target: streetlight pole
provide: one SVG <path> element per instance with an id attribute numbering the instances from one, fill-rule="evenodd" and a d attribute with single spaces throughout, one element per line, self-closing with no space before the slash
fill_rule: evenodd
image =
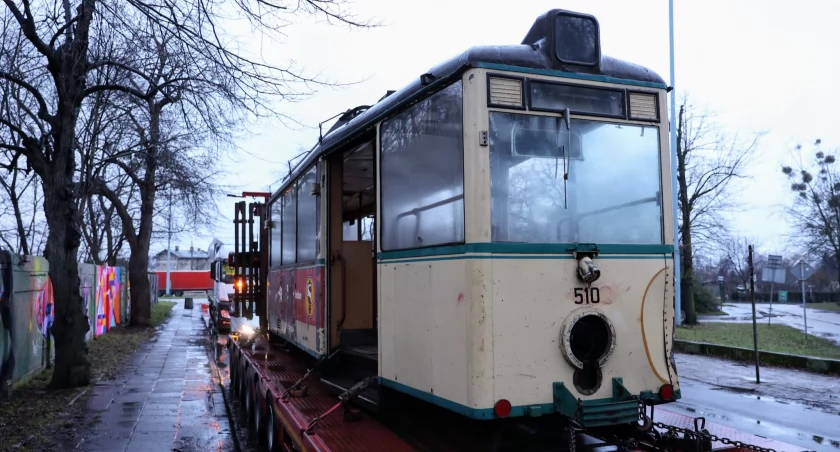
<path id="1" fill-rule="evenodd" d="M 674 12 L 673 0 L 669 0 L 669 23 L 670 57 L 670 83 L 671 87 L 670 98 L 670 125 L 669 123 L 670 134 L 672 201 L 674 237 L 674 282 L 675 304 L 675 321 L 677 325 L 681 324 L 682 307 L 681 304 L 681 284 L 679 234 L 679 209 L 678 205 L 677 156 L 676 128 L 675 89 L 674 36 Z"/>
<path id="2" fill-rule="evenodd" d="M 171 280 L 170 276 L 171 264 L 171 243 L 172 229 L 171 225 L 172 213 L 171 190 L 170 188 L 169 195 L 168 235 L 167 254 L 167 263 L 166 286 L 166 295 L 169 296 L 171 295 Z"/>

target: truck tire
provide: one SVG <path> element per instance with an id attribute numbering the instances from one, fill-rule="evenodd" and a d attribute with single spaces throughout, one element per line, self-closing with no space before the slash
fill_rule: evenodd
<path id="1" fill-rule="evenodd" d="M 255 384 L 254 397 L 255 401 L 254 408 L 254 419 L 258 440 L 261 445 L 267 445 L 267 407 L 265 402 L 266 398 L 255 388 L 259 387 Z"/>
<path id="2" fill-rule="evenodd" d="M 276 432 L 276 428 L 274 414 L 273 403 L 267 403 L 266 415 L 266 439 L 265 444 L 267 447 L 268 452 L 278 452 L 280 449 L 278 438 L 278 433 Z"/>
<path id="3" fill-rule="evenodd" d="M 256 417 L 255 400 L 256 396 L 254 392 L 254 383 L 249 381 L 245 386 L 245 410 L 246 418 L 249 423 L 256 421 Z"/>

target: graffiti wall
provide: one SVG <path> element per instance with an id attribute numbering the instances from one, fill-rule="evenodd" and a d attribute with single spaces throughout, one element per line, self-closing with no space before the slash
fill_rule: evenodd
<path id="1" fill-rule="evenodd" d="M 98 266 L 97 269 L 96 299 L 96 312 L 95 337 L 101 336 L 113 327 L 117 326 L 120 320 L 120 299 L 122 294 L 121 290 L 120 267 Z"/>
<path id="2" fill-rule="evenodd" d="M 94 338 L 95 326 L 95 316 L 96 296 L 95 286 L 97 274 L 97 265 L 84 263 L 79 265 L 80 287 L 80 292 L 83 299 L 83 311 L 87 316 L 90 329 L 86 334 L 86 340 L 90 340 Z"/>
<path id="3" fill-rule="evenodd" d="M 11 386 L 47 366 L 48 362 L 54 362 L 54 341 L 50 333 L 54 318 L 54 302 L 53 287 L 48 275 L 50 265 L 45 258 L 31 256 L 21 257 L 0 250 L 0 395 L 10 390 Z M 126 271 L 119 267 L 98 266 L 91 264 L 79 264 L 80 292 L 82 299 L 82 309 L 88 319 L 90 327 L 85 340 L 92 340 L 120 324 L 128 323 L 130 312 L 130 290 Z"/>
<path id="4" fill-rule="evenodd" d="M 48 277 L 49 265 L 45 258 L 28 256 L 23 258 L 2 251 L 2 260 L 6 263 L 1 270 L 4 274 L 3 305 L 0 311 L 3 329 L 0 333 L 0 374 L 2 378 L 0 390 L 7 390 L 11 384 L 22 379 L 43 368 L 54 359 L 54 345 L 49 330 L 54 320 L 52 285 Z"/>

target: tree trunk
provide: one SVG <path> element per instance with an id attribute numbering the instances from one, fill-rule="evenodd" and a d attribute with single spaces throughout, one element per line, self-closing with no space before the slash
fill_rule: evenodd
<path id="1" fill-rule="evenodd" d="M 151 326 L 151 301 L 150 285 L 148 277 L 148 246 L 146 252 L 140 252 L 133 248 L 129 262 L 129 276 L 131 287 L 131 305 L 130 303 L 131 312 L 130 321 L 131 325 L 146 326 Z"/>
<path id="2" fill-rule="evenodd" d="M 694 300 L 693 283 L 693 258 L 690 223 L 684 220 L 681 226 L 683 241 L 681 248 L 681 259 L 682 263 L 681 280 L 681 289 L 682 309 L 685 314 L 685 324 L 692 325 L 697 324 L 696 311 Z"/>
<path id="3" fill-rule="evenodd" d="M 87 357 L 88 349 L 84 338 L 90 327 L 86 313 L 82 311 L 83 301 L 81 297 L 77 258 L 80 236 L 76 222 L 76 204 L 73 198 L 73 191 L 69 187 L 71 180 L 58 170 L 53 172 L 54 177 L 51 184 L 44 183 L 44 211 L 49 228 L 45 253 L 49 263 L 49 276 L 53 285 L 54 303 L 54 322 L 52 328 L 52 333 L 55 339 L 55 364 L 50 388 L 68 388 L 88 385 L 90 381 L 90 364 Z"/>
<path id="4" fill-rule="evenodd" d="M 684 131 L 684 104 L 679 111 L 677 135 L 677 164 L 679 192 L 679 207 L 682 214 L 682 221 L 680 225 L 680 233 L 682 237 L 682 242 L 680 246 L 681 274 L 680 282 L 682 310 L 685 314 L 685 324 L 693 325 L 697 323 L 693 289 L 693 258 L 691 234 L 691 207 L 688 200 L 688 193 L 685 156 L 686 152 L 682 144 L 682 139 Z"/>

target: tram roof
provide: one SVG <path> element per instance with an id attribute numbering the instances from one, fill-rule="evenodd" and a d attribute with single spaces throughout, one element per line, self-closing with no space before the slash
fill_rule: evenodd
<path id="1" fill-rule="evenodd" d="M 646 67 L 601 54 L 599 36 L 597 40 L 599 60 L 596 66 L 582 66 L 562 63 L 555 58 L 554 47 L 548 38 L 552 36 L 548 19 L 559 12 L 564 13 L 579 14 L 556 9 L 540 16 L 534 23 L 522 43 L 518 45 L 492 46 L 476 46 L 435 66 L 399 90 L 389 92 L 372 106 L 362 106 L 347 110 L 324 135 L 322 140 L 312 148 L 304 160 L 295 166 L 290 177 L 286 177 L 271 197 L 272 201 L 294 183 L 299 175 L 308 169 L 314 161 L 337 150 L 341 146 L 373 128 L 379 121 L 393 115 L 460 78 L 465 71 L 474 68 L 556 76 L 665 89 L 667 85 L 660 75 Z M 592 18 L 597 23 L 593 16 L 579 15 Z"/>

